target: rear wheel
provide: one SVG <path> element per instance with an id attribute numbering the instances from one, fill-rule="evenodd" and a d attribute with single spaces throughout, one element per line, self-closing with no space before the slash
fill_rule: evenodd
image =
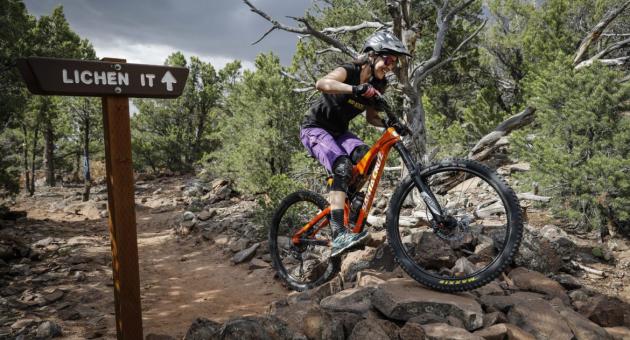
<path id="1" fill-rule="evenodd" d="M 316 233 L 302 236 L 314 242 L 306 242 L 295 245 L 292 241 L 292 236 L 328 206 L 328 202 L 319 194 L 309 191 L 298 191 L 287 196 L 282 202 L 274 214 L 269 232 L 269 242 L 270 252 L 274 268 L 283 282 L 291 289 L 301 291 L 313 288 L 327 282 L 340 270 L 340 258 L 330 258 L 331 247 L 323 244 L 332 242 L 332 232 L 329 221 L 329 216 L 325 216 L 311 230 Z"/>
<path id="2" fill-rule="evenodd" d="M 493 171 L 475 160 L 444 160 L 424 169 L 420 175 L 430 188 L 443 210 L 445 217 L 444 223 L 438 224 L 433 219 L 413 180 L 408 176 L 396 190 L 392 197 L 387 217 L 388 239 L 400 265 L 409 275 L 422 284 L 437 290 L 449 292 L 469 290 L 482 286 L 497 277 L 511 261 L 519 246 L 523 228 L 520 205 L 514 191 Z"/>

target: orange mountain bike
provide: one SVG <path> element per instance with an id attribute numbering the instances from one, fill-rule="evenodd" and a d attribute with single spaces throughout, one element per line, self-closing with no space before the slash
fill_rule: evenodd
<path id="1" fill-rule="evenodd" d="M 446 159 L 427 166 L 413 160 L 410 153 L 402 142 L 402 138 L 410 134 L 410 130 L 394 115 L 383 100 L 379 98 L 387 116 L 384 122 L 386 131 L 363 158 L 354 166 L 345 207 L 345 225 L 355 233 L 363 230 L 373 203 L 389 152 L 393 147 L 399 154 L 409 174 L 398 184 L 389 202 L 385 225 L 388 243 L 401 267 L 418 282 L 439 291 L 451 292 L 468 290 L 480 287 L 497 277 L 511 261 L 519 246 L 523 228 L 520 205 L 514 192 L 498 174 L 476 161 L 465 159 Z M 323 196 L 311 191 L 298 191 L 287 196 L 276 210 L 269 231 L 269 244 L 273 265 L 279 276 L 290 289 L 301 291 L 313 288 L 330 280 L 340 270 L 340 258 L 330 257 L 332 239 L 329 204 Z"/>

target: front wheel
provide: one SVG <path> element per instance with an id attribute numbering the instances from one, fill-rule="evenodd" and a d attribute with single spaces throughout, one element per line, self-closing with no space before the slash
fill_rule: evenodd
<path id="1" fill-rule="evenodd" d="M 446 292 L 464 291 L 480 287 L 497 277 L 511 261 L 521 241 L 523 226 L 520 206 L 514 191 L 493 171 L 480 163 L 470 160 L 452 159 L 439 162 L 423 169 L 419 175 L 434 194 L 444 213 L 444 222 L 438 223 L 433 219 L 412 178 L 408 177 L 399 185 L 392 197 L 387 215 L 387 230 L 389 242 L 401 267 L 416 281 L 433 289 Z"/>
<path id="2" fill-rule="evenodd" d="M 323 217 L 303 237 L 305 241 L 297 245 L 292 242 L 292 237 L 304 226 L 312 220 L 328 206 L 328 202 L 319 194 L 309 191 L 299 191 L 289 195 L 283 200 L 273 216 L 269 232 L 269 246 L 273 266 L 281 280 L 292 290 L 301 291 L 314 288 L 330 280 L 340 270 L 340 258 L 330 258 L 330 249 L 329 245 L 332 240 L 332 232 L 328 216 Z"/>

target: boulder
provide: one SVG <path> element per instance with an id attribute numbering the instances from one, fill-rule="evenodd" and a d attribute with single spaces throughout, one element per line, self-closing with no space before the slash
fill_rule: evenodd
<path id="1" fill-rule="evenodd" d="M 578 289 L 582 287 L 582 285 L 578 280 L 578 279 L 571 275 L 563 273 L 558 274 L 554 275 L 550 278 L 557 282 L 566 289 L 569 290 L 573 290 Z"/>
<path id="2" fill-rule="evenodd" d="M 461 320 L 468 330 L 474 330 L 480 328 L 483 324 L 483 313 L 480 305 L 472 298 L 459 295 L 442 293 L 427 289 L 420 286 L 414 280 L 408 279 L 392 279 L 377 287 L 372 296 L 372 305 L 389 318 L 395 320 L 406 321 L 415 316 L 425 313 L 433 313 L 442 317 L 453 316 Z"/>
<path id="3" fill-rule="evenodd" d="M 347 254 L 342 263 L 340 272 L 345 282 L 352 282 L 357 279 L 356 275 L 360 270 L 373 269 L 379 271 L 385 271 L 390 272 L 396 268 L 394 256 L 388 245 L 383 244 L 377 248 L 367 247 L 362 250 L 358 250 Z"/>
<path id="4" fill-rule="evenodd" d="M 625 340 L 630 339 L 630 328 L 624 327 L 608 327 L 604 328 L 608 333 L 614 340 Z"/>
<path id="5" fill-rule="evenodd" d="M 60 326 L 57 324 L 51 321 L 45 321 L 38 326 L 36 333 L 36 337 L 40 339 L 46 339 L 56 337 L 62 335 L 62 331 Z"/>
<path id="6" fill-rule="evenodd" d="M 366 287 L 364 288 L 357 288 L 347 289 L 325 298 L 321 300 L 320 305 L 324 310 L 334 312 L 349 312 L 367 316 L 367 313 L 371 305 L 371 297 L 376 288 L 372 287 Z"/>
<path id="7" fill-rule="evenodd" d="M 483 338 L 475 335 L 471 333 L 464 329 L 454 327 L 444 323 L 434 323 L 430 324 L 424 325 L 422 327 L 425 332 L 426 339 L 431 340 L 441 340 L 445 339 L 454 340 L 483 340 Z"/>
<path id="8" fill-rule="evenodd" d="M 398 337 L 401 340 L 415 340 L 424 339 L 426 335 L 423 327 L 419 324 L 411 322 L 408 322 L 399 330 Z"/>
<path id="9" fill-rule="evenodd" d="M 250 247 L 239 252 L 235 254 L 232 258 L 232 263 L 236 265 L 250 260 L 254 257 L 256 253 L 256 249 L 260 246 L 258 242 Z"/>
<path id="10" fill-rule="evenodd" d="M 508 275 L 509 277 L 517 287 L 523 290 L 541 293 L 560 298 L 566 305 L 570 305 L 570 300 L 564 288 L 557 282 L 544 276 L 544 275 L 538 272 L 528 270 L 527 268 L 520 267 L 510 271 Z"/>
<path id="11" fill-rule="evenodd" d="M 504 313 L 500 312 L 492 312 L 484 315 L 483 328 L 487 328 L 493 325 L 502 323 L 506 323 L 508 322 L 507 317 Z"/>
<path id="12" fill-rule="evenodd" d="M 544 300 L 544 295 L 536 293 L 528 292 L 517 292 L 513 294 L 506 296 L 496 295 L 492 295 L 482 296 L 478 299 L 486 311 L 491 312 L 499 311 L 505 313 L 506 313 L 514 306 L 519 303 L 526 304 L 532 301 Z"/>
<path id="13" fill-rule="evenodd" d="M 448 242 L 440 238 L 434 232 L 421 232 L 416 236 L 412 237 L 405 246 L 407 247 L 407 251 L 416 263 L 425 268 L 439 270 L 442 268 L 452 268 L 455 264 L 457 258 L 453 250 Z"/>
<path id="14" fill-rule="evenodd" d="M 531 334 L 512 324 L 500 323 L 484 329 L 477 331 L 472 334 L 479 336 L 487 340 L 501 340 L 505 339 L 512 340 L 535 340 L 536 338 Z"/>
<path id="15" fill-rule="evenodd" d="M 507 314 L 509 322 L 515 325 L 539 339 L 569 340 L 573 339 L 573 334 L 563 317 L 558 314 L 549 303 L 543 300 L 533 300 L 526 303 L 518 303 L 511 308 Z"/>
<path id="16" fill-rule="evenodd" d="M 570 308 L 563 305 L 553 305 L 555 311 L 563 317 L 566 323 L 572 331 L 576 338 L 582 340 L 582 339 L 587 340 L 613 340 L 606 330 Z"/>
<path id="17" fill-rule="evenodd" d="M 630 305 L 617 298 L 599 294 L 590 298 L 584 303 L 579 305 L 578 310 L 580 313 L 590 320 L 603 327 L 612 327 L 621 326 L 630 327 Z"/>
<path id="18" fill-rule="evenodd" d="M 548 225 L 539 230 L 531 226 L 526 224 L 523 233 L 523 239 L 514 260 L 517 265 L 525 267 L 529 269 L 543 273 L 556 272 L 565 266 L 563 258 L 568 259 L 572 258 L 576 247 L 574 243 L 570 240 L 565 232 L 556 226 Z M 495 238 L 495 242 L 499 240 Z"/>
<path id="19" fill-rule="evenodd" d="M 295 333 L 290 330 L 285 322 L 273 316 L 268 316 L 264 317 L 244 317 L 229 320 L 222 326 L 219 332 L 220 339 L 225 340 L 260 339 L 281 340 L 294 338 Z"/>
<path id="20" fill-rule="evenodd" d="M 388 334 L 381 326 L 378 322 L 371 320 L 366 319 L 361 321 L 356 324 L 351 334 L 348 338 L 348 340 L 362 340 L 366 339 L 379 340 L 388 340 L 392 339 Z"/>

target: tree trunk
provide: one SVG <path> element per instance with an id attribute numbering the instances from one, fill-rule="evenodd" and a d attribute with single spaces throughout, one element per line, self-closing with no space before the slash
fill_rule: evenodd
<path id="1" fill-rule="evenodd" d="M 46 183 L 48 186 L 55 187 L 54 155 L 54 130 L 51 119 L 47 117 L 45 124 L 46 124 L 44 138 L 45 136 L 45 144 L 44 165 L 46 172 Z"/>
<path id="2" fill-rule="evenodd" d="M 84 129 L 84 141 L 83 146 L 84 146 L 83 150 L 84 156 L 84 186 L 83 201 L 87 201 L 89 200 L 91 185 L 90 159 L 89 150 L 90 134 L 89 136 L 90 126 L 90 121 L 88 116 L 85 120 Z"/>
<path id="3" fill-rule="evenodd" d="M 36 177 L 35 170 L 35 162 L 37 151 L 37 146 L 39 127 L 39 121 L 38 121 L 35 127 L 32 147 L 31 158 L 32 156 L 31 163 L 31 180 L 29 184 L 27 184 L 30 196 L 33 196 L 35 191 L 35 181 Z"/>
<path id="4" fill-rule="evenodd" d="M 25 182 L 25 186 L 24 189 L 28 191 L 29 190 L 30 178 L 30 173 L 28 165 L 28 145 L 29 143 L 27 134 L 28 132 L 26 127 L 23 123 L 21 127 L 22 128 L 23 136 L 24 137 L 23 142 L 23 166 Z"/>

